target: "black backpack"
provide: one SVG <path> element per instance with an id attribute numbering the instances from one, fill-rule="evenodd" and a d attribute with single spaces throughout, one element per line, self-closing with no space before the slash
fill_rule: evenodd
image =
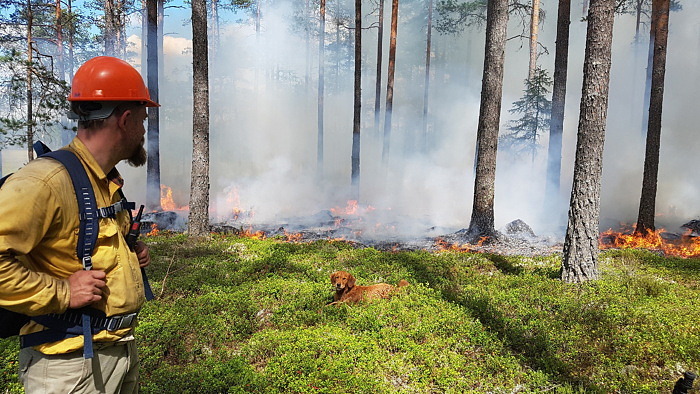
<path id="1" fill-rule="evenodd" d="M 39 157 L 48 157 L 58 161 L 67 169 L 72 181 L 78 201 L 80 221 L 77 250 L 77 254 L 83 265 L 83 269 L 92 269 L 91 257 L 97 239 L 100 217 L 111 217 L 121 210 L 130 210 L 135 208 L 135 204 L 126 200 L 123 195 L 121 201 L 108 207 L 102 208 L 97 208 L 94 192 L 86 172 L 80 161 L 73 152 L 66 150 L 51 152 L 47 146 L 39 141 L 34 144 L 34 148 Z M 85 344 L 84 353 L 86 358 L 92 357 L 92 334 L 102 329 L 109 329 L 113 322 L 102 313 L 91 308 L 87 307 L 79 310 L 70 310 L 61 315 L 52 314 L 32 318 L 28 316 L 0 308 L 0 338 L 7 338 L 19 334 L 20 329 L 31 319 L 36 320 L 51 329 L 22 337 L 22 347 L 32 346 L 82 334 L 85 338 Z M 154 298 L 144 271 L 142 268 L 146 299 L 150 300 Z M 10 174 L 0 179 L 0 188 L 4 183 Z"/>

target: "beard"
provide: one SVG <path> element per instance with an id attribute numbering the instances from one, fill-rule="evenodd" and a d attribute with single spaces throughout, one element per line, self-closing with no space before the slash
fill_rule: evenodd
<path id="1" fill-rule="evenodd" d="M 142 138 L 141 142 L 136 148 L 129 158 L 126 159 L 127 163 L 133 167 L 139 167 L 144 165 L 147 161 L 147 153 L 144 147 L 145 140 Z"/>

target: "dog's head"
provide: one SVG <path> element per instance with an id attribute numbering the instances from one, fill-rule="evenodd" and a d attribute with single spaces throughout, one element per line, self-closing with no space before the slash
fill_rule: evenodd
<path id="1" fill-rule="evenodd" d="M 332 286 L 333 286 L 333 290 L 338 291 L 346 289 L 350 289 L 355 286 L 355 279 L 353 275 L 345 271 L 337 271 L 332 273 L 330 277 Z"/>

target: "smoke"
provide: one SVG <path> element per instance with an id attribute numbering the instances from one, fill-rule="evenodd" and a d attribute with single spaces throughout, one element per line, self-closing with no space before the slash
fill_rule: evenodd
<path id="1" fill-rule="evenodd" d="M 299 222 L 335 207 L 345 207 L 349 198 L 352 121 L 352 70 L 341 64 L 341 74 L 336 73 L 336 51 L 327 47 L 323 168 L 316 166 L 318 45 L 313 32 L 308 45 L 304 34 L 292 31 L 291 4 L 264 7 L 261 34 L 256 34 L 254 23 L 223 25 L 220 51 L 210 57 L 211 143 L 211 185 L 212 217 L 214 221 L 243 220 L 254 225 Z M 363 87 L 360 205 L 367 217 L 361 226 L 378 237 L 413 237 L 468 228 L 473 197 L 473 172 L 484 41 L 484 30 L 468 30 L 459 37 L 434 35 L 428 132 L 424 137 L 422 123 L 425 34 L 422 5 L 407 2 L 400 12 L 390 154 L 386 166 L 382 162 L 382 129 L 374 130 L 374 86 L 376 63 L 376 28 L 363 31 Z M 671 15 L 668 51 L 659 190 L 657 201 L 658 223 L 676 231 L 677 226 L 700 215 L 697 202 L 699 183 L 691 174 L 700 142 L 692 136 L 694 124 L 698 124 L 698 92 L 688 86 L 698 86 L 697 72 L 700 24 L 696 19 L 700 6 L 694 3 Z M 648 33 L 637 48 L 634 44 L 634 16 L 616 17 L 601 206 L 601 227 L 615 227 L 621 222 L 632 223 L 636 220 L 644 156 L 644 142 L 640 131 Z M 523 219 L 539 234 L 562 235 L 565 227 L 576 143 L 586 25 L 573 9 L 562 167 L 561 206 L 544 207 L 544 190 L 547 137 L 542 135 L 541 148 L 535 160 L 499 153 L 495 204 L 496 228 L 501 228 L 514 219 Z M 161 91 L 161 154 L 162 182 L 173 188 L 177 204 L 188 205 L 191 144 L 191 52 L 187 48 L 189 31 L 165 37 L 165 74 Z M 527 44 L 514 39 L 507 46 L 501 130 L 510 118 L 511 103 L 521 97 L 528 64 Z M 539 38 L 550 53 L 540 55 L 538 64 L 553 73 L 556 2 L 549 2 L 546 6 L 547 16 Z M 119 167 L 129 181 L 126 192 L 133 198 L 145 198 L 144 171 Z M 382 87 L 382 111 L 385 98 L 387 58 L 385 54 Z M 508 36 L 519 34 L 517 21 L 512 21 Z M 340 56 L 351 50 L 344 40 Z M 327 32 L 327 40 L 335 40 L 335 32 Z M 367 27 L 373 20 L 368 16 L 363 24 Z"/>

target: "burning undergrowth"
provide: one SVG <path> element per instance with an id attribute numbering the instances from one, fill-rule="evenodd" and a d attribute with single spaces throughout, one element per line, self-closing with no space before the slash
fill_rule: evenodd
<path id="1" fill-rule="evenodd" d="M 528 224 L 519 219 L 514 220 L 489 237 L 473 236 L 465 229 L 441 228 L 419 220 L 394 214 L 390 209 L 379 209 L 350 200 L 346 205 L 319 211 L 311 215 L 281 218 L 266 222 L 256 219 L 255 211 L 240 209 L 234 193 L 234 206 L 225 217 L 219 217 L 212 226 L 212 231 L 220 233 L 231 233 L 242 236 L 261 239 L 276 238 L 286 242 L 312 242 L 322 240 L 349 242 L 359 248 L 370 247 L 384 251 L 411 251 L 424 250 L 434 252 L 448 251 L 531 256 L 561 253 L 563 249 L 563 237 L 547 236 L 538 236 Z M 687 230 L 682 234 L 661 229 L 642 235 L 634 234 L 634 226 L 620 224 L 620 230 L 608 230 L 601 233 L 599 240 L 600 249 L 623 248 L 635 248 L 651 250 L 669 256 L 688 257 L 700 257 L 700 220 L 693 220 L 680 226 Z M 162 187 L 162 205 L 166 210 L 144 214 L 142 222 L 142 234 L 156 235 L 161 230 L 180 232 L 186 231 L 188 207 L 177 207 L 173 202 L 168 187 Z"/>
<path id="2" fill-rule="evenodd" d="M 261 239 L 268 238 L 277 238 L 287 242 L 312 242 L 320 240 L 330 240 L 348 242 L 359 248 L 370 247 L 384 251 L 411 251 L 424 250 L 434 252 L 448 251 L 486 253 L 506 255 L 544 255 L 560 252 L 563 244 L 551 237 L 538 237 L 530 227 L 520 219 L 511 222 L 491 237 L 476 237 L 469 235 L 467 231 L 442 228 L 425 224 L 417 224 L 414 218 L 396 217 L 370 206 L 363 206 L 354 201 L 349 201 L 346 206 L 324 210 L 308 216 L 276 219 L 274 223 L 263 223 L 257 220 L 252 212 L 234 209 L 228 217 L 213 224 L 212 231 L 220 233 L 231 233 L 242 236 Z M 143 234 L 155 235 L 162 230 L 180 232 L 186 229 L 187 208 L 178 210 L 154 212 L 144 214 L 142 229 Z M 416 236 L 416 228 L 420 234 Z"/>

